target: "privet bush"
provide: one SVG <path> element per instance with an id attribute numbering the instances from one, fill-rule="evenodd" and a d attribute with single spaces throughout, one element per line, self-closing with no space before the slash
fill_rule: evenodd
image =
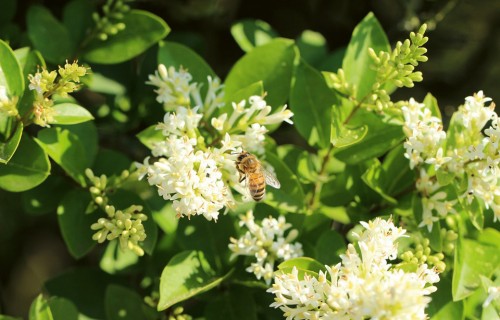
<path id="1" fill-rule="evenodd" d="M 245 53 L 233 66 L 225 79 L 220 79 L 202 57 L 186 46 L 168 40 L 168 23 L 148 12 L 132 9 L 122 1 L 109 1 L 100 9 L 87 0 L 73 0 L 64 6 L 61 21 L 42 5 L 31 5 L 26 18 L 29 46 L 13 47 L 9 41 L 0 41 L 0 187 L 7 192 L 22 192 L 26 210 L 56 216 L 67 250 L 76 260 L 93 253 L 101 258 L 97 268 L 75 268 L 47 281 L 32 304 L 29 319 L 71 319 L 79 317 L 103 319 L 423 319 L 493 319 L 499 313 L 500 219 L 499 155 L 500 119 L 487 92 L 471 92 L 445 127 L 436 99 L 430 93 L 422 100 L 392 101 L 391 94 L 400 87 L 411 87 L 425 77 L 417 68 L 426 61 L 426 24 L 392 47 L 374 14 L 368 14 L 354 30 L 339 66 L 326 56 L 316 59 L 324 47 L 279 37 L 269 26 L 264 37 L 261 21 L 235 23 L 231 34 Z M 133 78 L 119 81 L 108 72 L 141 55 L 132 66 Z M 305 142 L 299 146 L 291 139 L 278 146 L 271 133 L 298 132 Z M 82 107 L 82 96 L 100 95 L 114 103 Z M 250 152 L 255 172 L 235 165 L 243 152 Z M 265 181 L 269 183 L 263 201 L 253 201 L 249 189 L 262 188 Z"/>

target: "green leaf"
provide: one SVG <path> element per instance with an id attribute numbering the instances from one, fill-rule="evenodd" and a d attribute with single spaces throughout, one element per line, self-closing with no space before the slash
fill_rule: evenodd
<path id="1" fill-rule="evenodd" d="M 158 64 L 164 64 L 167 68 L 171 66 L 175 67 L 177 70 L 181 67 L 186 68 L 193 78 L 192 82 L 196 82 L 203 85 L 201 89 L 202 98 L 206 93 L 208 88 L 208 83 L 207 76 L 216 77 L 215 73 L 210 66 L 206 63 L 204 59 L 191 49 L 181 44 L 170 42 L 164 42 L 160 43 L 160 47 L 158 51 Z"/>
<path id="2" fill-rule="evenodd" d="M 23 208 L 26 212 L 35 215 L 45 214 L 49 212 L 56 212 L 57 207 L 61 199 L 70 188 L 68 183 L 63 177 L 54 175 L 49 175 L 47 179 L 40 185 L 30 190 L 23 192 L 21 196 L 22 200 Z M 59 195 L 56 197 L 53 195 Z"/>
<path id="3" fill-rule="evenodd" d="M 40 5 L 34 5 L 29 7 L 27 14 L 27 29 L 28 35 L 35 48 L 40 51 L 47 61 L 57 64 L 58 63 L 62 63 L 66 59 L 73 56 L 74 49 L 69 32 L 64 25 L 53 16 L 50 10 Z"/>
<path id="4" fill-rule="evenodd" d="M 52 314 L 54 320 L 79 320 L 79 313 L 75 305 L 69 300 L 64 298 L 58 297 L 51 297 L 48 301 L 48 305 Z"/>
<path id="5" fill-rule="evenodd" d="M 328 230 L 320 235 L 315 245 L 316 259 L 320 261 L 326 265 L 335 265 L 341 261 L 340 254 L 344 253 L 346 249 L 344 238 L 335 230 Z"/>
<path id="6" fill-rule="evenodd" d="M 97 130 L 95 126 L 92 122 L 85 122 L 80 124 L 69 126 L 45 128 L 38 133 L 37 141 L 55 162 L 61 166 L 72 178 L 82 186 L 86 186 L 84 170 L 92 166 L 97 150 Z"/>
<path id="7" fill-rule="evenodd" d="M 368 131 L 363 140 L 357 143 L 341 149 L 336 152 L 335 155 L 338 159 L 348 164 L 356 164 L 372 158 L 381 156 L 402 142 L 405 138 L 403 131 L 401 126 L 384 123 L 378 116 L 368 112 L 363 114 L 363 121 L 368 127 Z"/>
<path id="8" fill-rule="evenodd" d="M 423 103 L 427 109 L 429 109 L 431 112 L 432 116 L 436 117 L 441 120 L 442 118 L 439 106 L 438 105 L 437 99 L 430 93 L 427 93 L 427 94 L 424 99 Z"/>
<path id="9" fill-rule="evenodd" d="M 296 175 L 290 170 L 286 164 L 273 153 L 266 153 L 266 160 L 274 169 L 275 173 L 281 184 L 281 188 L 277 189 L 270 187 L 267 188 L 267 194 L 264 200 L 265 203 L 273 207 L 290 212 L 301 212 L 304 207 L 304 194 L 300 183 Z"/>
<path id="10" fill-rule="evenodd" d="M 95 9 L 92 2 L 85 0 L 72 0 L 67 3 L 64 7 L 63 12 L 62 21 L 68 31 L 70 35 L 70 39 L 74 48 L 78 48 L 82 44 L 87 33 L 94 25 L 94 22 L 92 18 L 92 14 Z"/>
<path id="11" fill-rule="evenodd" d="M 397 198 L 400 195 L 406 190 L 414 185 L 416 178 L 415 172 L 410 169 L 408 159 L 404 157 L 404 147 L 402 143 L 389 152 L 384 158 L 382 165 L 382 167 L 386 174 L 386 177 L 391 176 L 385 179 L 384 186 L 384 190 L 390 195 Z"/>
<path id="12" fill-rule="evenodd" d="M 53 123 L 60 125 L 69 125 L 76 124 L 95 119 L 94 118 L 91 113 L 86 109 L 79 105 L 71 103 L 63 103 L 54 105 L 55 114 Z"/>
<path id="13" fill-rule="evenodd" d="M 302 279 L 304 274 L 308 274 L 317 277 L 320 271 L 325 271 L 325 265 L 311 258 L 305 257 L 301 257 L 299 258 L 293 258 L 285 261 L 281 263 L 278 267 L 279 271 L 283 273 L 291 273 L 294 267 L 298 270 L 299 274 L 299 279 Z"/>
<path id="14" fill-rule="evenodd" d="M 101 148 L 98 152 L 95 160 L 92 169 L 95 175 L 99 175 L 104 174 L 108 176 L 115 175 L 120 175 L 125 170 L 129 170 L 131 166 L 131 160 L 124 154 L 113 150 Z"/>
<path id="15" fill-rule="evenodd" d="M 47 299 L 44 298 L 42 294 L 41 294 L 37 296 L 37 297 L 33 302 L 30 307 L 29 314 L 29 320 L 53 320 L 54 318 L 51 311 L 49 306 L 48 305 Z"/>
<path id="16" fill-rule="evenodd" d="M 376 80 L 376 70 L 372 69 L 373 62 L 368 52 L 368 48 L 372 48 L 377 54 L 381 51 L 390 52 L 390 46 L 386 35 L 380 24 L 372 12 L 370 12 L 356 27 L 353 32 L 352 36 L 347 48 L 343 61 L 342 67 L 345 73 L 345 78 L 349 84 L 355 85 L 356 89 L 356 93 L 355 97 L 359 102 L 372 91 L 372 87 Z"/>
<path id="17" fill-rule="evenodd" d="M 278 37 L 278 33 L 267 23 L 261 20 L 247 19 L 235 23 L 231 27 L 231 33 L 233 37 L 242 50 L 246 52 L 250 51 L 254 48 L 269 43 L 274 38 Z"/>
<path id="18" fill-rule="evenodd" d="M 19 121 L 13 121 L 14 125 L 13 132 L 10 133 L 6 141 L 0 141 L 0 164 L 4 164 L 8 163 L 14 154 L 17 149 L 22 136 L 23 130 L 23 123 Z"/>
<path id="19" fill-rule="evenodd" d="M 78 259 L 84 256 L 98 243 L 91 238 L 94 232 L 90 227 L 100 217 L 93 213 L 86 213 L 87 209 L 92 200 L 88 192 L 84 190 L 72 190 L 65 195 L 62 200 L 57 209 L 58 219 L 60 230 L 69 252 L 74 258 Z"/>
<path id="20" fill-rule="evenodd" d="M 368 132 L 368 126 L 362 126 L 355 128 L 349 128 L 341 123 L 337 121 L 333 120 L 332 122 L 330 142 L 337 148 L 341 148 L 348 147 L 357 143 L 364 139 Z"/>
<path id="21" fill-rule="evenodd" d="M 160 281 L 160 299 L 157 307 L 158 311 L 164 310 L 179 302 L 183 301 L 215 287 L 223 281 L 225 277 L 216 277 L 214 272 L 206 260 L 202 252 L 196 251 L 184 251 L 174 256 L 163 270 Z"/>
<path id="22" fill-rule="evenodd" d="M 322 60 L 326 58 L 327 52 L 327 46 L 326 39 L 320 33 L 310 30 L 304 30 L 299 36 L 296 41 L 296 44 L 299 49 L 301 58 L 309 64 L 314 66 L 318 66 Z"/>
<path id="23" fill-rule="evenodd" d="M 463 301 L 453 301 L 451 291 L 451 281 L 446 277 L 441 277 L 440 281 L 435 284 L 437 288 L 437 294 L 432 295 L 432 299 L 427 309 L 427 312 L 431 320 L 463 319 L 464 309 L 464 305 Z"/>
<path id="24" fill-rule="evenodd" d="M 300 134 L 308 141 L 309 145 L 324 148 L 328 147 L 330 143 L 332 115 L 332 106 L 338 103 L 336 95 L 327 85 L 322 75 L 316 70 L 304 62 L 301 62 L 295 70 L 294 79 L 290 95 L 290 103 L 291 109 L 294 113 L 293 119 L 296 127 Z"/>
<path id="25" fill-rule="evenodd" d="M 10 46 L 4 41 L 0 40 L 0 85 L 6 86 L 8 94 L 10 98 L 15 97 L 13 96 L 19 97 L 23 94 L 25 85 L 22 70 L 20 64 Z"/>
<path id="26" fill-rule="evenodd" d="M 100 268 L 110 274 L 114 274 L 119 273 L 126 270 L 137 263 L 139 261 L 139 257 L 135 253 L 130 250 L 124 251 L 120 249 L 118 241 L 110 241 L 107 245 L 99 264 Z"/>
<path id="27" fill-rule="evenodd" d="M 228 263 L 230 254 L 229 250 L 227 249 L 228 239 L 236 234 L 235 226 L 232 219 L 221 218 L 215 223 L 208 223 L 204 217 L 199 216 L 190 219 L 178 219 L 178 225 L 176 233 L 176 242 L 182 250 L 197 251 L 203 252 L 209 264 L 218 270 L 222 270 Z M 175 211 L 170 211 L 175 214 Z"/>
<path id="28" fill-rule="evenodd" d="M 225 91 L 226 95 L 231 96 L 237 91 L 259 81 L 263 82 L 264 89 L 268 94 L 266 98 L 267 103 L 274 108 L 282 105 L 288 100 L 294 62 L 296 57 L 296 48 L 291 40 L 278 38 L 266 44 L 255 48 L 240 59 L 236 63 L 230 71 L 225 82 Z"/>
<path id="29" fill-rule="evenodd" d="M 161 141 L 165 140 L 165 136 L 163 135 L 161 130 L 156 129 L 157 125 L 151 125 L 136 135 L 140 142 L 150 149 L 151 151 L 154 147 L 155 143 L 161 142 Z"/>
<path id="30" fill-rule="evenodd" d="M 257 306 L 250 290 L 244 287 L 238 286 L 231 286 L 228 290 L 216 295 L 207 305 L 204 314 L 206 320 L 218 320 L 222 319 L 229 320 L 257 320 Z"/>
<path id="31" fill-rule="evenodd" d="M 127 288 L 127 287 L 112 284 L 107 287 L 105 297 L 106 319 L 111 320 L 128 320 L 145 319 L 145 315 L 143 311 L 146 306 L 143 302 L 142 297 L 137 293 Z"/>
<path id="32" fill-rule="evenodd" d="M 459 301 L 473 294 L 475 290 L 479 288 L 481 283 L 480 278 L 481 274 L 489 279 L 500 263 L 500 252 L 497 247 L 485 244 L 472 240 L 459 237 L 456 244 L 456 250 L 454 260 L 454 268 L 452 283 L 452 292 L 454 301 Z"/>
<path id="33" fill-rule="evenodd" d="M 151 13 L 140 10 L 132 10 L 125 14 L 121 22 L 125 24 L 126 28 L 115 35 L 111 35 L 105 42 L 96 38 L 90 42 L 88 46 L 84 48 L 83 58 L 87 61 L 94 63 L 107 64 L 113 64 L 126 61 L 144 52 L 150 47 L 165 37 L 170 31 L 169 26 L 159 17 Z"/>
<path id="34" fill-rule="evenodd" d="M 386 192 L 385 188 L 385 184 L 388 178 L 387 173 L 383 168 L 380 162 L 377 158 L 374 158 L 370 166 L 361 177 L 364 182 L 368 186 L 382 197 L 383 199 L 392 204 L 396 204 L 397 200 L 392 197 Z"/>
<path id="35" fill-rule="evenodd" d="M 75 320 L 79 319 L 79 315 L 78 311 L 75 306 L 72 302 L 64 298 L 56 297 L 51 297 L 48 299 L 44 298 L 40 293 L 31 305 L 29 312 L 29 320 Z M 2 319 L 1 315 L 0 319 Z"/>
<path id="36" fill-rule="evenodd" d="M 0 164 L 0 188 L 13 192 L 19 192 L 31 189 L 39 185 L 46 179 L 50 172 L 50 163 L 46 154 L 43 149 L 24 133 L 21 138 L 20 144 L 16 152 L 7 164 Z"/>
<path id="37" fill-rule="evenodd" d="M 87 319 L 87 318 L 96 319 L 106 319 L 105 310 L 105 292 L 109 284 L 123 284 L 124 280 L 115 276 L 109 275 L 98 269 L 84 268 L 74 268 L 49 280 L 45 284 L 45 288 L 51 296 L 63 297 L 73 302 L 77 308 L 80 314 L 80 318 Z"/>

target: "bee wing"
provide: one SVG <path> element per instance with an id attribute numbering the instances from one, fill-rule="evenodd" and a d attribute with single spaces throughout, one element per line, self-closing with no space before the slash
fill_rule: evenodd
<path id="1" fill-rule="evenodd" d="M 263 170 L 264 175 L 266 183 L 266 184 L 277 189 L 279 189 L 281 185 L 279 181 L 274 174 L 264 169 Z"/>

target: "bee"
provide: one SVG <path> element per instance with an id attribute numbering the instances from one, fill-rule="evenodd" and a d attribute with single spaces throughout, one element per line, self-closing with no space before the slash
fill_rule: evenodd
<path id="1" fill-rule="evenodd" d="M 274 188 L 279 189 L 280 187 L 280 183 L 276 177 L 271 173 L 264 169 L 260 161 L 253 155 L 245 151 L 243 151 L 237 156 L 236 167 L 240 175 L 240 183 L 245 180 L 251 196 L 255 201 L 261 201 L 264 197 L 265 193 L 266 183 Z"/>

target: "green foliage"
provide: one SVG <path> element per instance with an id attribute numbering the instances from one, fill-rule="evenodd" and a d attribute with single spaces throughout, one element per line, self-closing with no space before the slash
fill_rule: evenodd
<path id="1" fill-rule="evenodd" d="M 287 244 L 298 241 L 305 256 L 271 264 L 275 275 L 291 274 L 296 268 L 300 280 L 319 276 L 320 272 L 341 262 L 348 242 L 357 250 L 361 250 L 352 234 L 359 222 L 389 216 L 410 235 L 399 243 L 399 252 L 419 252 L 418 261 L 435 258 L 445 266 L 426 312 L 430 319 L 485 319 L 497 312 L 498 303 L 481 309 L 489 287 L 498 285 L 500 255 L 497 207 L 463 192 L 467 187 L 467 175 L 451 167 L 433 167 L 428 161 L 411 168 L 409 164 L 406 110 L 412 101 L 392 101 L 391 95 L 398 87 L 412 87 L 423 75 L 414 69 L 425 60 L 425 25 L 392 48 L 387 35 L 372 12 L 355 27 L 347 47 L 330 52 L 325 36 L 307 29 L 294 40 L 282 37 L 265 21 L 246 19 L 231 25 L 231 35 L 244 53 L 228 70 L 219 92 L 217 70 L 206 62 L 201 52 L 165 37 L 171 32 L 165 20 L 149 12 L 130 8 L 126 1 L 107 1 L 101 9 L 96 2 L 73 0 L 56 12 L 43 5 L 30 5 L 26 12 L 26 43 L 19 47 L 12 41 L 0 41 L 0 187 L 7 197 L 17 200 L 29 219 L 51 219 L 57 224 L 69 255 L 81 264 L 93 264 L 93 268 L 75 268 L 45 281 L 45 295 L 36 296 L 29 310 L 29 319 L 189 319 L 190 315 L 202 319 L 274 319 L 282 314 L 271 308 L 272 296 L 264 291 L 272 286 L 247 269 L 256 254 L 231 251 L 229 244 L 242 234 L 245 213 L 251 209 L 259 224 L 265 218 L 286 219 L 292 230 L 282 236 Z M 167 162 L 180 154 L 187 163 L 190 156 L 206 154 L 218 167 L 223 185 L 231 196 L 217 217 L 208 222 L 198 214 L 183 218 L 182 205 L 203 206 L 199 203 L 178 204 L 186 197 L 194 198 L 204 192 L 154 174 L 158 166 L 179 177 L 187 174 Z M 247 171 L 239 185 L 235 163 L 237 123 L 260 117 L 265 119 L 251 130 L 263 130 L 263 152 L 254 152 L 268 176 L 265 198 L 260 203 L 245 200 L 250 178 Z M 166 115 L 153 90 L 160 95 L 183 86 L 181 75 L 173 86 L 151 87 L 153 77 L 162 78 L 160 63 L 171 73 L 183 70 L 191 75 L 187 85 L 200 96 L 188 95 L 185 112 L 191 115 L 204 108 L 203 97 L 219 99 L 213 113 L 201 114 L 194 127 L 184 118 L 176 128 L 169 119 L 183 117 L 182 108 Z M 452 116 L 445 141 L 440 147 L 449 151 L 474 142 L 465 139 L 462 118 Z M 174 151 L 164 158 L 160 149 L 173 146 L 174 132 L 199 149 Z M 236 113 L 240 102 L 255 96 L 266 100 L 253 114 Z M 437 121 L 443 120 L 436 97 L 428 93 L 422 107 Z M 10 21 L 18 9 L 15 1 L 6 1 L 0 13 L 0 20 Z M 416 270 L 415 260 L 399 258 L 390 264 L 408 272 Z M 201 180 L 212 178 L 201 161 L 191 169 Z M 449 203 L 447 208 L 425 206 L 436 195 Z M 244 147 L 255 143 L 249 130 L 238 135 Z M 216 126 L 217 121 L 233 122 L 224 130 Z M 486 124 L 476 136 L 489 137 Z M 281 186 L 271 185 L 269 176 L 276 176 Z M 420 187 L 424 183 L 436 183 L 436 189 Z M 280 126 L 284 119 L 293 121 L 293 126 Z M 429 226 L 427 219 L 429 211 L 436 212 Z M 481 160 L 473 158 L 465 164 L 470 167 Z M 494 201 L 499 196 L 496 189 L 491 191 Z M 426 248 L 415 249 L 423 240 Z M 149 148 L 153 155 L 145 161 Z"/>

